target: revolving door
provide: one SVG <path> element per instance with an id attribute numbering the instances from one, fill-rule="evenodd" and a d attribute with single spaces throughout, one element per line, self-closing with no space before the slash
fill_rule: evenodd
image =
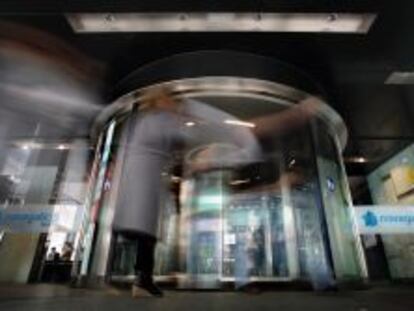
<path id="1" fill-rule="evenodd" d="M 159 219 L 155 272 L 157 281 L 170 282 L 181 288 L 221 288 L 226 284 L 241 286 L 253 282 L 282 282 L 303 281 L 311 283 L 316 289 L 343 282 L 363 280 L 366 272 L 358 238 L 351 222 L 349 194 L 340 153 L 346 142 L 346 129 L 339 115 L 319 97 L 311 97 L 317 104 L 317 109 L 308 114 L 298 106 L 309 97 L 308 93 L 285 84 L 263 80 L 257 72 L 258 78 L 221 76 L 188 77 L 159 84 L 169 86 L 175 97 L 198 108 L 189 110 L 191 119 L 185 119 L 179 127 L 186 137 L 196 137 L 170 155 L 168 163 L 160 173 L 169 191 L 163 194 L 162 209 Z M 95 218 L 89 221 L 95 225 L 90 243 L 91 253 L 84 258 L 85 274 L 102 276 L 108 281 L 127 281 L 133 278 L 134 257 L 137 250 L 134 242 L 126 237 L 112 234 L 111 223 L 119 192 L 119 181 L 126 147 L 122 139 L 130 127 L 131 115 L 139 113 L 140 94 L 147 86 L 140 88 L 132 83 L 133 87 L 127 95 L 121 96 L 100 118 L 95 129 L 98 134 L 100 150 L 96 162 L 97 169 L 92 196 L 95 200 Z"/>

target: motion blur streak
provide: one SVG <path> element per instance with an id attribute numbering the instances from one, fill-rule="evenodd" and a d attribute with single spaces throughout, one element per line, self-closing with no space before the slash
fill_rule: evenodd
<path id="1" fill-rule="evenodd" d="M 83 55 L 58 39 L 34 29 L 8 23 L 0 23 L 0 95 L 2 99 L 0 103 L 0 140 L 11 140 L 35 135 L 40 138 L 45 137 L 57 139 L 73 136 L 86 136 L 91 122 L 101 108 L 99 96 L 99 83 L 103 74 L 103 67 L 99 64 Z"/>

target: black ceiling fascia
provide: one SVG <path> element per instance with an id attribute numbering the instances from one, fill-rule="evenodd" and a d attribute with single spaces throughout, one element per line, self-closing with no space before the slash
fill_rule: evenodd
<path id="1" fill-rule="evenodd" d="M 202 1 L 186 0 L 176 1 L 172 0 L 168 1 L 164 0 L 139 1 L 127 0 L 108 0 L 104 1 L 94 0 L 40 0 L 36 1 L 18 0 L 2 0 L 0 3 L 0 13 L 7 14 L 49 14 L 64 13 L 87 12 L 220 12 L 254 12 L 258 11 L 263 12 L 346 12 L 351 13 L 378 12 L 386 9 L 386 1 L 362 0 L 287 0 L 280 1 L 268 0 L 232 0 L 214 1 L 208 0 Z"/>

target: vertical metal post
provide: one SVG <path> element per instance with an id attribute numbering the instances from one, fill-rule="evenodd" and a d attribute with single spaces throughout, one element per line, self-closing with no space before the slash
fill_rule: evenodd
<path id="1" fill-rule="evenodd" d="M 285 179 L 282 176 L 281 181 L 282 207 L 283 223 L 285 236 L 289 275 L 293 279 L 298 278 L 300 273 L 299 264 L 299 259 L 296 226 L 294 210 L 291 197 L 290 188 Z M 280 167 L 281 177 L 286 168 L 283 156 L 280 162 Z"/>

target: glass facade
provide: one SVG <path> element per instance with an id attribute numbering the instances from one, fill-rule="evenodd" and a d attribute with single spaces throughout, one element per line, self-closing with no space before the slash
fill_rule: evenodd
<path id="1" fill-rule="evenodd" d="M 25 283 L 30 282 L 46 281 L 50 279 L 48 258 L 54 248 L 62 257 L 69 244 L 76 249 L 80 240 L 79 231 L 81 218 L 84 213 L 84 202 L 86 193 L 91 149 L 86 139 L 58 140 L 32 139 L 28 140 L 16 139 L 8 142 L 1 148 L 0 179 L 1 184 L 0 207 L 0 225 L 1 239 L 0 252 L 3 264 L 0 270 L 0 281 Z M 74 260 L 73 252 L 66 252 L 64 272 L 68 280 L 70 275 Z"/>
<path id="2" fill-rule="evenodd" d="M 306 119 L 283 121 L 283 116 L 294 108 L 295 103 L 275 95 L 257 95 L 250 91 L 240 92 L 209 89 L 205 92 L 190 92 L 177 95 L 185 102 L 194 102 L 224 114 L 225 120 L 206 119 L 183 122 L 179 130 L 190 140 L 175 150 L 162 172 L 158 172 L 169 191 L 162 198 L 162 211 L 160 216 L 155 271 L 158 280 L 173 282 L 182 288 L 219 288 L 228 283 L 234 283 L 236 287 L 253 282 L 276 282 L 303 281 L 311 283 L 314 288 L 326 288 L 338 282 L 359 281 L 366 277 L 358 237 L 354 230 L 346 181 L 341 161 L 339 139 L 328 123 L 316 115 Z M 93 251 L 90 258 L 84 257 L 85 272 L 101 275 L 113 281 L 133 278 L 136 248 L 135 241 L 112 233 L 111 222 L 119 193 L 119 183 L 126 146 L 122 138 L 128 130 L 132 114 L 140 113 L 130 107 L 110 119 L 100 138 L 101 155 L 96 158 L 97 172 L 101 169 L 103 178 L 97 185 L 92 196 L 97 199 L 97 218 L 91 221 L 94 226 Z M 271 131 L 262 136 L 254 134 L 246 140 L 260 150 L 260 156 L 241 156 L 236 147 L 239 136 L 234 134 L 234 128 L 243 128 L 242 134 L 269 117 L 282 116 Z M 103 154 L 106 154 L 107 162 L 103 165 Z M 204 166 L 210 169 L 198 169 Z"/>
<path id="3" fill-rule="evenodd" d="M 386 206 L 391 209 L 401 207 L 403 210 L 411 207 L 414 201 L 414 196 L 412 191 L 414 171 L 414 145 L 410 145 L 391 158 L 367 176 L 369 188 L 374 204 L 381 206 Z M 414 255 L 414 234 L 411 232 L 374 235 L 365 235 L 365 239 L 374 239 L 374 243 L 369 244 L 365 243 L 367 249 L 371 248 L 382 242 L 389 271 L 390 277 L 397 280 L 409 279 L 414 277 L 414 269 L 413 265 Z"/>

